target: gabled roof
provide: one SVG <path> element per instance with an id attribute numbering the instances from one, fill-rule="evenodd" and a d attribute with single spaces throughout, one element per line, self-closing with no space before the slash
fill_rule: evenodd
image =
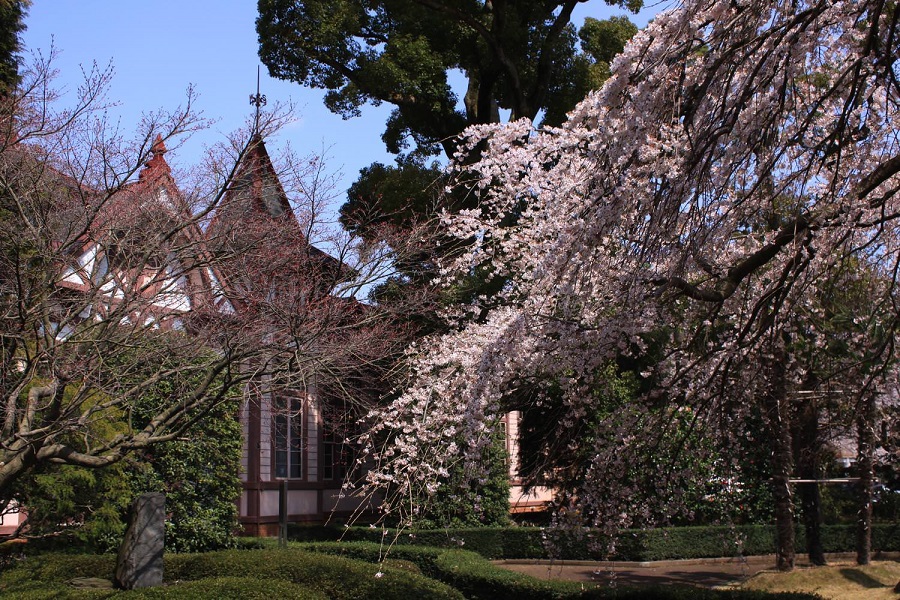
<path id="1" fill-rule="evenodd" d="M 208 236 L 217 233 L 226 222 L 230 226 L 236 222 L 262 218 L 273 219 L 284 219 L 293 223 L 300 227 L 286 194 L 269 156 L 263 139 L 257 134 L 252 137 L 245 148 L 234 176 L 217 209 L 208 229 Z"/>
<path id="2" fill-rule="evenodd" d="M 224 194 L 211 220 L 206 232 L 207 241 L 213 252 L 241 252 L 245 243 L 254 236 L 254 232 L 278 231 L 283 248 L 282 259 L 307 262 L 311 268 L 315 263 L 315 270 L 334 283 L 353 277 L 353 271 L 338 260 L 310 244 L 287 196 L 261 136 L 255 133 L 248 142 L 231 184 Z M 224 279 L 233 281 L 247 273 L 224 273 Z"/>
<path id="3" fill-rule="evenodd" d="M 157 308 L 182 312 L 190 307 L 210 302 L 211 273 L 198 267 L 207 262 L 202 230 L 175 182 L 165 158 L 166 149 L 162 137 L 158 135 L 151 148 L 151 155 L 139 173 L 137 181 L 129 182 L 117 190 L 102 192 L 85 188 L 71 181 L 68 185 L 73 196 L 97 197 L 96 213 L 84 232 L 69 244 L 69 263 L 62 267 L 60 286 L 84 293 L 100 284 L 99 292 L 108 292 L 114 296 L 115 284 L 111 281 L 100 282 L 98 278 L 115 271 L 123 276 L 151 282 L 146 288 L 147 295 L 160 295 L 160 302 L 153 302 Z M 124 239 L 129 241 L 125 245 L 141 244 L 143 239 L 151 243 L 137 252 L 156 250 L 154 260 L 133 265 L 124 263 L 117 268 L 113 256 L 117 251 L 128 250 L 119 243 Z M 189 252 L 179 252 L 179 258 L 170 254 L 174 246 Z M 70 179 L 59 174 L 64 183 Z"/>

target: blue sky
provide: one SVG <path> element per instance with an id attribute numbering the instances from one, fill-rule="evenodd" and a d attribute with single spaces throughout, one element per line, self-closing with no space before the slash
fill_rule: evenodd
<path id="1" fill-rule="evenodd" d="M 108 96 L 119 104 L 109 113 L 120 120 L 124 132 L 134 131 L 142 113 L 184 104 L 187 86 L 192 85 L 199 94 L 198 108 L 205 117 L 217 121 L 210 130 L 194 135 L 166 158 L 174 164 L 187 167 L 199 161 L 203 148 L 220 140 L 228 133 L 241 127 L 252 113 L 248 95 L 255 92 L 258 61 L 255 27 L 256 3 L 251 0 L 145 0 L 140 2 L 133 0 L 35 0 L 29 10 L 23 40 L 26 54 L 39 50 L 46 55 L 52 43 L 59 52 L 57 87 L 74 91 L 81 80 L 81 67 L 89 68 L 94 60 L 102 67 L 111 62 L 116 72 Z M 270 101 L 293 101 L 297 108 L 297 120 L 269 142 L 270 148 L 288 141 L 300 155 L 327 148 L 331 170 L 341 172 L 343 190 L 356 179 L 358 170 L 374 161 L 391 162 L 380 138 L 390 107 L 364 107 L 362 117 L 345 121 L 328 111 L 322 104 L 323 91 L 306 89 L 297 84 L 269 78 L 263 66 L 260 89 Z M 602 18 L 623 12 L 595 0 L 580 6 L 575 21 L 579 24 L 585 15 Z M 658 10 L 653 5 L 632 19 L 641 27 Z"/>

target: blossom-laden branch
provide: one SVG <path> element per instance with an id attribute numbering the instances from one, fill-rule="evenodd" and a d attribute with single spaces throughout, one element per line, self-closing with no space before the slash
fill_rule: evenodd
<path id="1" fill-rule="evenodd" d="M 657 435 L 635 430 L 661 398 L 689 411 L 697 425 L 736 435 L 746 427 L 746 412 L 767 395 L 765 366 L 783 351 L 788 391 L 801 389 L 813 368 L 803 348 L 833 348 L 837 336 L 846 352 L 827 369 L 827 384 L 863 390 L 890 371 L 898 322 L 896 277 L 900 264 L 900 158 L 897 11 L 880 1 L 807 0 L 797 3 L 690 0 L 658 17 L 615 59 L 611 80 L 579 105 L 562 127 L 533 131 L 530 121 L 470 128 L 459 153 L 458 181 L 480 197 L 479 208 L 447 217 L 447 228 L 470 246 L 443 269 L 446 282 L 480 269 L 504 281 L 500 292 L 480 306 L 460 306 L 456 331 L 422 345 L 413 352 L 414 378 L 390 409 L 374 414 L 373 440 L 392 439 L 388 446 L 369 448 L 381 465 L 369 483 L 394 491 L 438 481 L 456 450 L 450 440 L 461 434 L 476 448 L 505 410 L 529 404 L 560 402 L 566 414 L 555 430 L 560 437 L 606 410 L 596 404 L 608 364 L 656 356 L 639 376 L 648 393 L 619 415 L 633 410 L 636 418 L 618 418 L 618 429 L 581 441 L 591 447 L 591 461 L 578 502 L 593 507 L 582 514 L 624 523 L 610 507 L 627 503 L 634 488 L 610 483 L 625 468 L 636 437 Z M 835 288 L 855 289 L 853 322 L 839 332 L 835 327 Z M 661 432 L 675 410 L 657 410 Z M 478 155 L 476 164 L 465 163 L 470 151 Z"/>

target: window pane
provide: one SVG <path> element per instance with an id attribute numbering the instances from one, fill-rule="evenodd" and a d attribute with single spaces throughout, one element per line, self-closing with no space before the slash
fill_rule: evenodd
<path id="1" fill-rule="evenodd" d="M 288 456 L 287 449 L 288 441 L 287 437 L 288 431 L 288 417 L 283 414 L 276 414 L 274 421 L 275 451 L 275 477 L 282 478 L 287 477 L 288 469 Z"/>
<path id="2" fill-rule="evenodd" d="M 274 477 L 279 478 L 303 478 L 303 468 L 302 470 L 304 442 L 302 412 L 302 403 L 300 399 L 294 398 L 277 398 L 274 404 L 273 434 L 274 450 Z"/>

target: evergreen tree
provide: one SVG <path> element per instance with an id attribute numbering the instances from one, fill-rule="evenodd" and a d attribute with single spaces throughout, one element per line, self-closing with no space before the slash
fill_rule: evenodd
<path id="1" fill-rule="evenodd" d="M 18 72 L 19 59 L 18 54 L 21 49 L 19 35 L 25 28 L 23 20 L 30 2 L 26 0 L 0 0 L 0 94 L 6 94 L 17 85 L 19 77 Z"/>
<path id="2" fill-rule="evenodd" d="M 373 2 L 354 0 L 260 0 L 257 24 L 261 59 L 275 77 L 292 80 L 309 87 L 328 89 L 324 103 L 334 112 L 348 118 L 359 115 L 364 104 L 391 103 L 394 107 L 382 137 L 389 151 L 399 156 L 396 165 L 374 164 L 362 170 L 341 211 L 341 224 L 372 242 L 383 242 L 385 226 L 401 228 L 433 217 L 440 209 L 455 211 L 473 207 L 474 198 L 463 194 L 442 194 L 448 180 L 428 158 L 441 154 L 452 159 L 461 133 L 467 126 L 500 122 L 502 111 L 509 111 L 510 119 L 527 118 L 557 125 L 591 89 L 597 89 L 609 75 L 609 62 L 638 29 L 624 16 L 603 21 L 587 18 L 579 33 L 570 19 L 578 1 L 472 2 L 461 5 L 424 0 L 392 0 Z M 408 265 L 406 274 L 413 282 L 431 277 L 431 256 L 422 256 L 422 262 Z M 462 73 L 467 85 L 461 105 L 450 84 L 450 75 Z M 641 6 L 640 0 L 606 1 L 636 12 Z"/>

